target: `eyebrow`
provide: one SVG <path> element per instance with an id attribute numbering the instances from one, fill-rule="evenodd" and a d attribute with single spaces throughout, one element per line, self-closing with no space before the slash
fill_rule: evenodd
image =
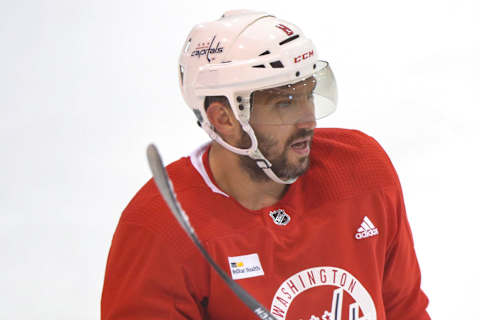
<path id="1" fill-rule="evenodd" d="M 270 104 L 274 99 L 279 98 L 293 96 L 293 97 L 297 96 L 301 96 L 309 94 L 313 92 L 313 90 L 309 92 L 305 92 L 298 94 L 294 94 L 290 93 L 282 94 L 270 95 L 265 102 L 265 104 Z"/>
<path id="2" fill-rule="evenodd" d="M 275 95 L 269 95 L 271 96 L 267 99 L 266 103 L 269 104 L 273 101 L 272 100 L 282 97 L 286 96 L 288 95 L 277 94 Z"/>
<path id="3" fill-rule="evenodd" d="M 309 91 L 303 92 L 300 94 L 284 93 L 286 94 L 277 93 L 279 94 L 270 94 L 269 96 L 264 103 L 266 104 L 270 104 L 273 99 L 280 97 L 284 97 L 291 96 L 308 94 L 312 93 L 315 89 L 316 86 L 314 85 Z M 270 89 L 265 89 L 265 91 L 269 90 Z M 299 88 L 302 88 L 302 86 L 299 86 Z M 255 94 L 254 96 L 254 101 L 255 99 Z M 278 89 L 281 90 L 283 89 Z M 308 85 L 307 83 L 306 85 Z"/>

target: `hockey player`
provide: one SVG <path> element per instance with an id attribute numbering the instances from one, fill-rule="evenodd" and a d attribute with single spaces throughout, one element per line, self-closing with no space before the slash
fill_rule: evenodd
<path id="1" fill-rule="evenodd" d="M 181 52 L 179 67 L 180 87 L 186 102 L 196 115 L 199 125 L 212 137 L 212 142 L 199 148 L 188 157 L 180 159 L 167 167 L 178 198 L 203 244 L 218 265 L 271 312 L 278 319 L 303 320 L 417 320 L 430 319 L 426 311 L 428 300 L 420 288 L 420 272 L 406 215 L 400 184 L 390 160 L 375 140 L 359 131 L 339 129 L 316 129 L 316 121 L 334 111 L 336 106 L 336 84 L 328 63 L 318 60 L 318 53 L 312 42 L 293 24 L 264 13 L 245 11 L 232 11 L 224 14 L 220 20 L 196 25 L 189 35 Z M 103 320 L 162 319 L 255 319 L 251 312 L 213 271 L 174 219 L 151 179 L 131 201 L 123 213 L 113 239 L 106 269 L 101 314 Z"/>

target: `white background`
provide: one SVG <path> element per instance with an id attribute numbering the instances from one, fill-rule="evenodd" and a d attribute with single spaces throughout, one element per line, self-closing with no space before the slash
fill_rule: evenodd
<path id="1" fill-rule="evenodd" d="M 98 319 L 104 272 L 110 242 L 121 212 L 133 195 L 150 176 L 145 156 L 145 148 L 149 142 L 156 142 L 168 163 L 184 155 L 209 138 L 195 124 L 193 115 L 183 102 L 177 84 L 177 59 L 184 40 L 194 23 L 217 19 L 225 10 L 240 7 L 267 11 L 297 24 L 316 44 L 320 57 L 330 62 L 339 86 L 339 105 L 336 114 L 319 122 L 319 126 L 355 128 L 370 134 L 382 144 L 394 162 L 403 185 L 407 209 L 423 274 L 423 287 L 431 300 L 429 311 L 434 319 L 471 319 L 478 317 L 479 257 L 477 245 L 479 229 L 478 188 L 480 158 L 478 148 L 480 50 L 479 39 L 479 6 L 477 0 L 331 1 L 216 1 L 132 1 L 84 0 L 80 1 L 0 1 L 0 178 L 0 319 Z"/>

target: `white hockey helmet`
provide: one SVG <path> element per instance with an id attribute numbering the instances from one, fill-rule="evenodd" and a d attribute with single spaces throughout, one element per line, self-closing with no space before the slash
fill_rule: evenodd
<path id="1" fill-rule="evenodd" d="M 181 91 L 185 101 L 194 112 L 201 127 L 208 133 L 210 137 L 229 150 L 241 155 L 246 155 L 255 160 L 260 168 L 273 180 L 278 183 L 293 183 L 296 179 L 282 180 L 271 170 L 271 164 L 260 152 L 255 134 L 250 124 L 255 122 L 274 125 L 297 123 L 302 115 L 299 111 L 291 113 L 283 112 L 289 108 L 279 108 L 278 114 L 267 118 L 255 115 L 261 107 L 256 105 L 252 106 L 251 100 L 257 92 L 269 90 L 274 94 L 278 89 L 291 98 L 299 92 L 297 84 L 312 88 L 308 90 L 309 100 L 313 102 L 309 111 L 317 120 L 332 113 L 336 109 L 337 95 L 335 79 L 327 62 L 318 60 L 316 49 L 310 39 L 306 38 L 298 27 L 290 23 L 263 12 L 257 12 L 246 10 L 227 11 L 219 20 L 196 25 L 189 34 L 182 50 L 179 61 L 179 78 Z M 225 96 L 228 100 L 235 116 L 252 141 L 249 149 L 240 149 L 225 142 L 215 131 L 207 116 L 204 106 L 205 98 L 211 96 Z"/>

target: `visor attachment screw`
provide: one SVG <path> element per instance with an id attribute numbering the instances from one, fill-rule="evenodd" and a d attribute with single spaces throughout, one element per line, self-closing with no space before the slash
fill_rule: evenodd
<path id="1" fill-rule="evenodd" d="M 240 104 L 239 106 L 239 110 L 243 111 L 244 109 L 244 108 L 243 104 Z"/>
<path id="2" fill-rule="evenodd" d="M 300 72 L 298 70 L 296 73 L 297 78 L 299 75 L 300 77 Z"/>
<path id="3" fill-rule="evenodd" d="M 236 98 L 237 102 L 241 102 L 242 101 L 242 97 L 241 96 L 237 96 Z"/>

